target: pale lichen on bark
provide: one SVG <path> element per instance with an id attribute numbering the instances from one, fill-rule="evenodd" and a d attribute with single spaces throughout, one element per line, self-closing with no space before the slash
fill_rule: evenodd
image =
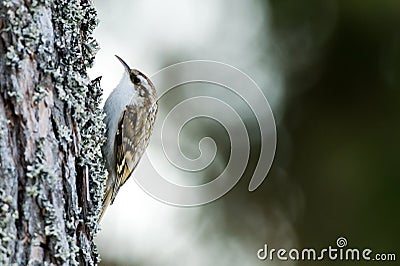
<path id="1" fill-rule="evenodd" d="M 101 152 L 105 128 L 103 122 L 104 114 L 99 107 L 102 92 L 98 80 L 90 82 L 86 71 L 93 63 L 98 47 L 91 34 L 97 24 L 96 12 L 90 0 L 71 1 L 65 0 L 11 0 L 1 1 L 0 8 L 0 98 L 0 174 L 2 179 L 0 185 L 0 264 L 62 265 L 97 264 L 99 259 L 93 239 L 98 230 L 97 219 L 100 212 L 105 174 Z"/>

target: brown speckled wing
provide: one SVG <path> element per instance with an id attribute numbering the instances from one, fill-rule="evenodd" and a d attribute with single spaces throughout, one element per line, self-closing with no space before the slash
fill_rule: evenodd
<path id="1" fill-rule="evenodd" d="M 116 167 L 117 177 L 115 181 L 111 201 L 112 204 L 117 194 L 119 189 L 126 181 L 128 179 L 135 168 L 138 162 L 137 146 L 140 139 L 140 127 L 140 117 L 138 117 L 138 113 L 139 109 L 137 106 L 128 105 L 122 115 L 119 121 L 118 126 L 117 132 L 115 137 L 116 161 Z"/>

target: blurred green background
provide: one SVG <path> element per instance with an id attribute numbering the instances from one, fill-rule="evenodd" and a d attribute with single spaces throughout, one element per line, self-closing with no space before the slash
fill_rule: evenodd
<path id="1" fill-rule="evenodd" d="M 399 166 L 400 107 L 400 1 L 270 1 L 273 20 L 272 25 L 273 31 L 283 52 L 286 92 L 283 118 L 280 124 L 290 142 L 290 162 L 285 168 L 288 178 L 297 184 L 304 194 L 304 210 L 295 224 L 296 232 L 301 246 L 325 246 L 328 240 L 344 235 L 352 245 L 359 247 L 370 247 L 374 250 L 398 252 L 400 236 L 399 225 Z M 326 21 L 333 13 L 337 13 L 329 32 L 326 31 Z M 275 167 L 279 166 L 281 157 L 285 161 L 286 154 L 278 148 Z M 266 191 L 271 189 L 275 177 L 271 176 L 269 185 L 262 186 Z M 309 38 L 310 43 L 302 42 L 303 38 Z M 279 143 L 285 142 L 285 138 L 281 138 Z"/>
<path id="2" fill-rule="evenodd" d="M 271 170 L 266 180 L 255 192 L 248 192 L 247 188 L 259 154 L 259 138 L 256 124 L 250 117 L 246 124 L 249 128 L 252 152 L 245 175 L 234 189 L 216 202 L 197 208 L 176 208 L 159 203 L 140 191 L 133 180 L 128 183 L 106 217 L 98 242 L 104 265 L 311 265 L 310 261 L 258 261 L 256 253 L 266 242 L 270 248 L 323 248 L 336 245 L 336 239 L 342 236 L 347 238 L 349 248 L 371 248 L 375 252 L 396 253 L 398 262 L 400 240 L 399 217 L 400 175 L 398 170 L 400 143 L 400 1 L 345 0 L 261 1 L 206 1 L 202 4 L 191 1 L 173 1 L 163 4 L 152 1 L 98 1 L 94 1 L 99 11 L 100 27 L 96 34 L 102 48 L 93 75 L 114 71 L 109 67 L 113 54 L 121 52 L 130 61 L 149 74 L 169 64 L 191 59 L 208 59 L 222 61 L 238 67 L 253 78 L 267 94 L 276 119 L 278 136 L 276 156 Z M 196 145 L 198 135 L 221 137 L 214 124 L 203 121 L 204 125 L 191 131 Z M 104 87 L 112 89 L 122 72 L 116 61 L 115 78 L 106 78 Z M 372 265 L 372 262 L 345 262 L 324 260 L 322 264 L 343 265 Z M 219 160 L 226 162 L 228 155 L 226 141 L 222 141 Z M 382 265 L 397 265 L 392 262 L 381 262 Z M 130 194 L 139 195 L 143 198 L 130 198 Z"/>

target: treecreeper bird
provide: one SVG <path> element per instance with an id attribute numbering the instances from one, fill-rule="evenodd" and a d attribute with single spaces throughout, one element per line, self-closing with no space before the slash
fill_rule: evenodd
<path id="1" fill-rule="evenodd" d="M 156 91 L 154 86 L 148 77 L 141 72 L 135 69 L 131 69 L 120 57 L 116 56 L 125 68 L 125 72 L 120 82 L 107 99 L 104 106 L 106 130 L 106 136 L 107 140 L 102 149 L 103 154 L 108 172 L 108 176 L 106 182 L 105 193 L 100 220 L 101 220 L 107 207 L 114 202 L 116 196 L 120 188 L 130 176 L 136 167 L 148 145 L 150 136 L 152 131 L 158 108 Z"/>

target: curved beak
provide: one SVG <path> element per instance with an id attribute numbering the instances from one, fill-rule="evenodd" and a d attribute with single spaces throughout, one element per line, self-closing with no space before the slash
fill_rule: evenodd
<path id="1" fill-rule="evenodd" d="M 127 72 L 128 74 L 130 70 L 130 68 L 126 62 L 122 60 L 119 56 L 115 55 L 116 58 L 117 56 L 117 58 L 122 64 Z"/>

